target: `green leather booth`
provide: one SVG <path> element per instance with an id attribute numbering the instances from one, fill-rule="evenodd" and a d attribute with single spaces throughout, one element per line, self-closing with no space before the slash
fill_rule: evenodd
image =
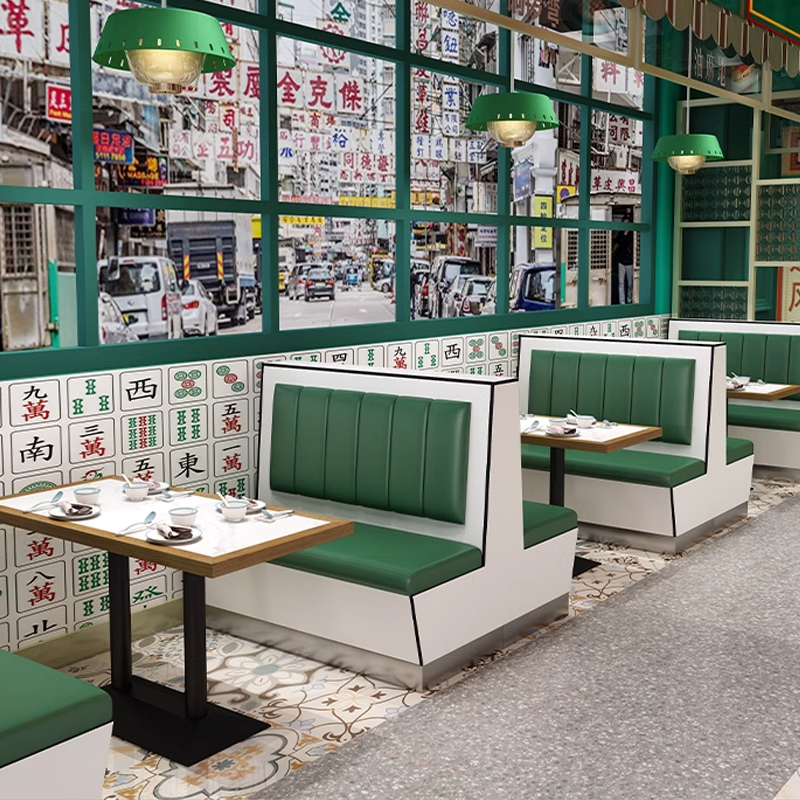
<path id="1" fill-rule="evenodd" d="M 695 365 L 693 359 L 544 350 L 537 349 L 531 352 L 528 412 L 548 416 L 565 416 L 571 410 L 616 422 L 662 427 L 662 442 L 689 446 L 692 435 Z M 565 453 L 565 469 L 568 474 L 664 487 L 674 487 L 703 475 L 707 466 L 702 460 L 685 456 L 628 449 L 606 454 L 600 454 L 570 450 Z M 549 470 L 549 449 L 532 445 L 522 445 L 522 468 L 541 470 Z"/>
<path id="2" fill-rule="evenodd" d="M 471 405 L 465 402 L 282 384 L 275 384 L 271 422 L 270 485 L 273 490 L 462 525 L 466 517 Z M 408 532 L 387 526 L 355 522 L 353 535 L 276 559 L 275 564 L 396 593 L 414 595 L 482 567 L 483 555 L 479 548 L 453 539 Z M 539 524 L 529 508 L 524 541 L 545 538 L 575 529 L 574 515 L 566 509 Z"/>
<path id="3" fill-rule="evenodd" d="M 699 330 L 679 330 L 679 339 L 698 341 L 720 341 L 726 343 L 727 357 L 727 373 L 748 376 L 754 381 L 760 379 L 768 382 L 800 385 L 800 337 L 784 334 L 750 333 L 736 333 Z M 735 426 L 795 431 L 800 431 L 800 402 L 796 408 L 776 407 L 771 403 L 752 405 L 728 403 L 728 423 Z M 800 401 L 800 393 L 786 399 L 795 402 Z"/>
<path id="4" fill-rule="evenodd" d="M 42 751 L 111 722 L 112 716 L 112 700 L 106 692 L 86 682 L 0 649 L 0 748 L 0 768 Z"/>

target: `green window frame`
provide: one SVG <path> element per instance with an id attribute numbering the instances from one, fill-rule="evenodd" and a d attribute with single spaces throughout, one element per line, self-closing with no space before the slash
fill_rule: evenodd
<path id="1" fill-rule="evenodd" d="M 498 29 L 498 72 L 490 73 L 413 53 L 411 42 L 411 0 L 396 0 L 396 48 L 339 36 L 278 18 L 276 0 L 261 0 L 258 14 L 200 0 L 175 0 L 171 6 L 207 12 L 222 21 L 259 30 L 262 199 L 248 200 L 99 191 L 95 187 L 92 139 L 92 74 L 89 0 L 69 0 L 70 78 L 72 93 L 73 189 L 2 186 L 0 202 L 12 204 L 54 204 L 74 207 L 78 346 L 0 353 L 3 379 L 152 365 L 181 361 L 239 357 L 313 349 L 320 346 L 335 347 L 615 318 L 622 306 L 589 307 L 589 239 L 591 229 L 632 230 L 641 232 L 640 303 L 625 306 L 625 316 L 646 315 L 653 309 L 655 251 L 653 245 L 652 205 L 655 171 L 648 157 L 642 160 L 642 223 L 596 222 L 590 219 L 589 169 L 581 169 L 578 220 L 515 217 L 510 210 L 511 162 L 509 151 L 498 147 L 498 214 L 411 210 L 410 198 L 411 88 L 412 70 L 421 68 L 507 91 L 511 89 L 511 33 Z M 411 221 L 423 218 L 434 222 L 497 225 L 499 243 L 508 242 L 511 229 L 518 226 L 579 229 L 579 308 L 509 314 L 508 308 L 509 247 L 497 247 L 497 315 L 449 320 L 409 320 L 409 303 L 397 302 L 395 322 L 321 329 L 280 330 L 277 273 L 279 216 L 295 214 L 395 221 L 397 264 L 409 263 Z M 207 338 L 106 345 L 99 344 L 97 313 L 96 210 L 103 207 L 217 211 L 261 215 L 263 262 L 266 266 L 262 279 L 262 332 Z M 333 47 L 396 64 L 396 208 L 388 209 L 280 202 L 278 198 L 278 158 L 278 138 L 275 110 L 277 106 L 277 43 L 280 36 Z M 610 104 L 592 96 L 592 56 L 581 55 L 581 94 L 566 93 L 517 80 L 515 90 L 537 92 L 581 107 L 581 163 L 590 163 L 591 111 L 607 111 L 644 121 L 643 153 L 650 152 L 655 140 L 656 79 L 645 75 L 644 108 L 640 110 Z M 397 269 L 396 297 L 407 298 L 410 290 L 408 270 Z M 501 0 L 501 13 L 508 15 L 508 0 Z"/>

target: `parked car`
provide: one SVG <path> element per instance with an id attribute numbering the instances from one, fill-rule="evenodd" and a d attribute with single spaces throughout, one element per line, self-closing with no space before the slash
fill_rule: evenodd
<path id="1" fill-rule="evenodd" d="M 191 279 L 185 283 L 182 292 L 183 311 L 182 312 L 184 334 L 189 335 L 217 335 L 219 328 L 218 311 L 210 296 L 201 282 L 195 279 Z"/>
<path id="2" fill-rule="evenodd" d="M 458 275 L 451 284 L 441 303 L 441 318 L 450 318 L 458 316 L 458 311 L 463 295 L 464 288 L 469 278 L 467 275 Z"/>
<path id="3" fill-rule="evenodd" d="M 432 281 L 431 316 L 437 318 L 443 316 L 443 301 L 453 282 L 460 275 L 480 275 L 482 271 L 480 263 L 475 260 L 459 256 L 441 255 L 435 258 L 431 268 Z"/>
<path id="4" fill-rule="evenodd" d="M 555 309 L 558 297 L 557 269 L 555 263 L 546 263 L 532 264 L 526 263 L 516 265 L 513 269 L 510 282 L 509 301 L 509 310 L 514 311 L 534 311 Z"/>
<path id="5" fill-rule="evenodd" d="M 393 260 L 389 259 L 384 259 L 381 264 L 380 270 L 375 280 L 373 285 L 375 289 L 380 291 L 385 294 L 391 292 L 394 287 L 395 275 L 395 264 Z"/>
<path id="6" fill-rule="evenodd" d="M 125 320 L 119 307 L 112 297 L 106 292 L 100 292 L 98 296 L 98 314 L 100 334 L 100 343 L 105 344 L 111 344 L 125 342 L 138 341 L 139 337 Z"/>
<path id="7" fill-rule="evenodd" d="M 295 300 L 304 297 L 305 277 L 309 270 L 320 265 L 310 262 L 306 262 L 295 265 L 287 280 L 286 293 L 290 300 Z"/>
<path id="8" fill-rule="evenodd" d="M 420 266 L 416 266 L 412 260 L 411 273 L 411 291 L 414 304 L 415 316 L 430 317 L 430 265 L 425 262 L 419 262 Z"/>
<path id="9" fill-rule="evenodd" d="M 481 313 L 487 315 L 496 313 L 496 299 L 497 281 L 493 280 L 487 292 Z"/>
<path id="10" fill-rule="evenodd" d="M 140 339 L 180 338 L 182 334 L 182 302 L 175 271 L 171 260 L 157 256 L 138 256 L 134 257 L 112 257 L 107 260 L 98 261 L 98 278 L 100 291 L 108 293 L 118 305 L 125 320 Z"/>
<path id="11" fill-rule="evenodd" d="M 330 270 L 318 267 L 309 270 L 305 277 L 304 294 L 304 298 L 306 302 L 319 297 L 325 297 L 331 300 L 335 300 L 335 282 L 333 274 Z"/>
<path id="12" fill-rule="evenodd" d="M 456 316 L 464 316 L 479 315 L 483 313 L 484 306 L 490 287 L 497 282 L 492 277 L 476 276 L 467 279 L 462 290 L 462 295 L 460 299 L 460 303 L 456 309 Z"/>

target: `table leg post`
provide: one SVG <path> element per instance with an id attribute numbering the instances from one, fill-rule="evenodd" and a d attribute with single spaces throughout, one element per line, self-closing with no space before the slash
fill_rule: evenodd
<path id="1" fill-rule="evenodd" d="M 565 502 L 565 452 L 562 448 L 550 447 L 550 494 L 549 501 L 551 505 L 564 506 Z"/>
<path id="2" fill-rule="evenodd" d="M 205 617 L 205 579 L 201 576 L 183 572 L 184 647 L 185 673 L 185 694 L 186 716 L 191 719 L 203 718 L 207 713 L 207 669 Z"/>
<path id="3" fill-rule="evenodd" d="M 127 693 L 131 690 L 132 678 L 131 630 L 129 561 L 128 556 L 108 553 L 109 584 L 109 610 L 111 673 L 111 686 L 118 691 Z"/>

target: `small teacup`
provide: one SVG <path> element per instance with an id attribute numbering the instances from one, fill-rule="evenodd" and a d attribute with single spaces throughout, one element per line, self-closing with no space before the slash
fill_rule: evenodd
<path id="1" fill-rule="evenodd" d="M 595 424 L 596 420 L 593 416 L 589 415 L 576 415 L 575 418 L 575 424 L 580 428 L 588 428 Z"/>
<path id="2" fill-rule="evenodd" d="M 234 499 L 220 505 L 220 510 L 225 519 L 229 521 L 241 521 L 245 516 L 249 505 L 246 501 Z"/>
<path id="3" fill-rule="evenodd" d="M 96 487 L 80 487 L 74 489 L 73 492 L 76 503 L 80 503 L 92 505 L 99 505 L 100 488 Z"/>
<path id="4" fill-rule="evenodd" d="M 133 481 L 123 486 L 123 491 L 127 499 L 133 501 L 141 501 L 147 497 L 150 487 L 148 483 L 143 481 Z"/>
<path id="5" fill-rule="evenodd" d="M 169 514 L 170 519 L 173 524 L 189 527 L 193 526 L 196 520 L 198 509 L 193 507 L 180 507 L 176 508 L 170 509 Z"/>
<path id="6" fill-rule="evenodd" d="M 558 427 L 564 427 L 568 425 L 568 418 L 553 418 L 548 421 L 548 425 Z"/>

